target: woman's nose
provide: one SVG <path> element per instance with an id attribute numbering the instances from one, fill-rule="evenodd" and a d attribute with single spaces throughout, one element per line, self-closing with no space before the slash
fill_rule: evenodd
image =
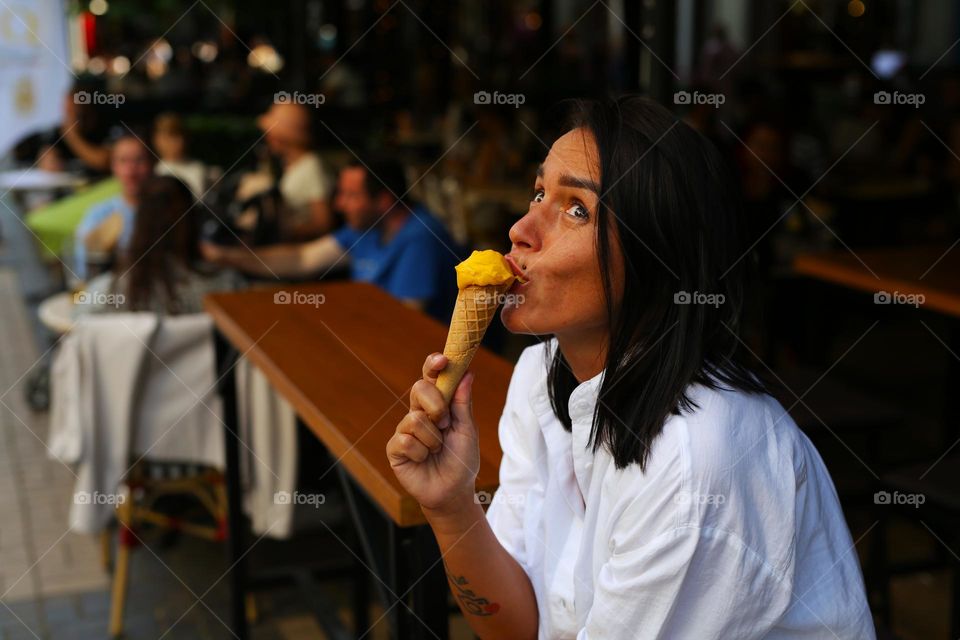
<path id="1" fill-rule="evenodd" d="M 535 251 L 539 250 L 541 245 L 539 232 L 533 210 L 526 214 L 512 226 L 509 232 L 509 237 L 514 248 L 515 247 Z"/>

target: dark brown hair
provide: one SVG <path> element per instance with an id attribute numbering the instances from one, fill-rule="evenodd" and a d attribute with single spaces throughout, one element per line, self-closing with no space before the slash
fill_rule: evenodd
<path id="1" fill-rule="evenodd" d="M 176 293 L 176 278 L 183 269 L 191 269 L 200 260 L 199 242 L 200 238 L 197 212 L 193 210 L 195 203 L 193 196 L 185 184 L 172 176 L 158 176 L 150 178 L 142 185 L 129 248 L 118 263 L 119 274 L 124 274 L 126 306 L 130 311 L 156 310 L 155 297 L 159 295 L 168 313 L 176 313 L 180 311 Z"/>
<path id="2" fill-rule="evenodd" d="M 644 470 L 650 449 L 670 416 L 697 409 L 688 392 L 691 384 L 763 394 L 765 387 L 753 372 L 756 368 L 740 337 L 751 286 L 751 259 L 745 240 L 745 225 L 736 183 L 713 144 L 654 101 L 635 95 L 612 100 L 574 102 L 568 130 L 584 127 L 594 133 L 602 172 L 596 243 L 608 313 L 610 340 L 590 437 L 594 453 L 602 445 L 610 451 L 618 470 L 636 462 Z M 548 386 L 553 410 L 567 430 L 573 429 L 567 402 L 578 383 L 558 348 L 549 357 Z M 613 243 L 618 243 L 624 262 L 625 281 L 621 304 L 614 308 L 614 287 L 610 277 Z"/>

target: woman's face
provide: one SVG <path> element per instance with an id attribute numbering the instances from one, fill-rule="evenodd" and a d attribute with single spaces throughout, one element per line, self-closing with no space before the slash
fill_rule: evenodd
<path id="1" fill-rule="evenodd" d="M 599 158 L 594 138 L 590 131 L 582 128 L 568 132 L 554 143 L 540 168 L 528 212 L 509 231 L 513 248 L 507 258 L 521 269 L 528 282 L 514 285 L 502 312 L 503 323 L 511 332 L 533 334 L 556 334 L 558 338 L 606 331 L 607 315 L 596 245 L 600 174 Z M 618 306 L 623 277 L 622 260 L 614 229 L 611 222 L 612 264 L 605 267 L 610 269 L 616 293 L 615 306 Z"/>

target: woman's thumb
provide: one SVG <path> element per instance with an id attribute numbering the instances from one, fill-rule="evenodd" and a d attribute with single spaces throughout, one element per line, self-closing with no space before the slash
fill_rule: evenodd
<path id="1" fill-rule="evenodd" d="M 475 376 L 472 372 L 468 372 L 463 378 L 457 388 L 451 401 L 450 410 L 454 419 L 459 422 L 473 424 L 472 411 L 472 388 Z"/>

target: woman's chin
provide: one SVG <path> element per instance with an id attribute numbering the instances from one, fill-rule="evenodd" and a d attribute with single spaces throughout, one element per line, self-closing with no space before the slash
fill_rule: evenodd
<path id="1" fill-rule="evenodd" d="M 501 320 L 506 329 L 512 333 L 517 334 L 533 334 L 537 333 L 535 327 L 531 325 L 531 320 L 529 310 L 524 308 L 523 304 L 517 305 L 505 304 L 501 311 Z"/>

